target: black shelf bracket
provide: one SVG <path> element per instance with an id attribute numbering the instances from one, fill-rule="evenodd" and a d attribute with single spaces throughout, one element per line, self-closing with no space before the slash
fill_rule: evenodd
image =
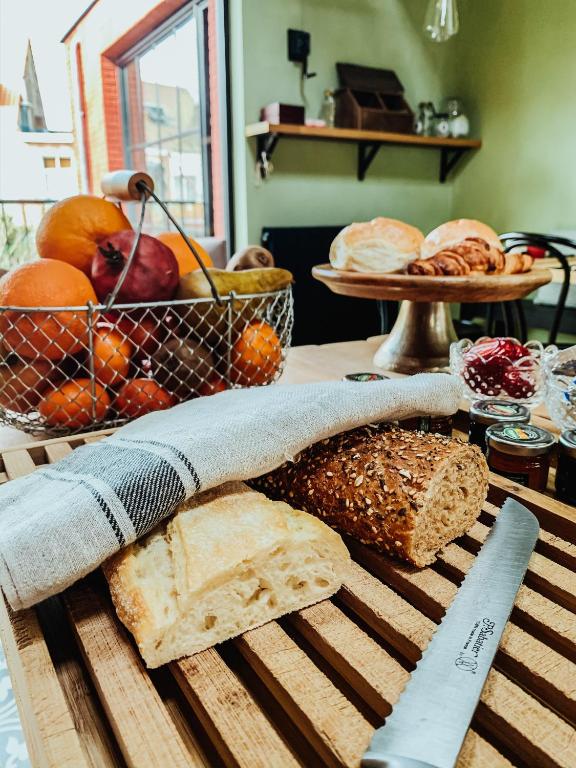
<path id="1" fill-rule="evenodd" d="M 358 144 L 358 164 L 357 177 L 359 181 L 363 181 L 370 166 L 379 151 L 381 144 L 376 142 L 372 143 L 362 142 Z"/>
<path id="2" fill-rule="evenodd" d="M 266 179 L 269 174 L 269 163 L 280 137 L 278 133 L 268 133 L 257 136 L 257 160 L 261 178 Z"/>
<path id="3" fill-rule="evenodd" d="M 446 147 L 441 149 L 440 164 L 439 179 L 440 183 L 445 183 L 449 174 L 455 167 L 466 151 L 466 148 L 452 148 Z"/>

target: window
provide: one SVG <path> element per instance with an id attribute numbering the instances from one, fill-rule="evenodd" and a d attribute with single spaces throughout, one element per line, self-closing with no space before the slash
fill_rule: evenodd
<path id="1" fill-rule="evenodd" d="M 71 166 L 71 158 L 69 157 L 61 157 L 59 161 L 60 167 L 63 168 L 70 168 Z"/>
<path id="2" fill-rule="evenodd" d="M 127 167 L 145 170 L 154 180 L 156 193 L 168 204 L 171 211 L 180 221 L 188 233 L 202 236 L 212 234 L 212 198 L 210 164 L 207 28 L 207 4 L 204 0 L 189 5 L 153 37 L 144 41 L 121 60 L 125 147 Z M 168 224 L 159 207 L 151 203 L 147 215 L 147 227 L 153 231 L 168 230 Z"/>
<path id="3" fill-rule="evenodd" d="M 55 168 L 56 166 L 56 161 L 55 157 L 43 157 L 43 164 L 45 168 Z"/>

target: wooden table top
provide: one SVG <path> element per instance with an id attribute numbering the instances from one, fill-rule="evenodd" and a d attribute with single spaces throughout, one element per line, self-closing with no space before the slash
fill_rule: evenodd
<path id="1" fill-rule="evenodd" d="M 386 337 L 380 335 L 363 340 L 348 342 L 341 342 L 322 345 L 309 345 L 294 347 L 288 351 L 287 362 L 284 372 L 280 380 L 281 383 L 302 383 L 326 380 L 340 380 L 347 373 L 370 371 L 382 373 L 393 379 L 404 375 L 379 368 L 373 365 L 373 356 Z M 17 429 L 6 426 L 0 427 L 0 451 L 25 444 L 42 440 L 42 436 L 35 438 Z M 549 419 L 543 405 L 534 410 L 536 416 L 543 420 L 541 425 L 557 434 L 558 430 Z M 463 400 L 462 409 L 467 410 L 467 404 Z"/>
<path id="2" fill-rule="evenodd" d="M 447 606 L 471 563 L 501 502 L 508 494 L 519 496 L 543 521 L 538 547 L 476 716 L 483 732 L 470 731 L 458 766 L 470 768 L 517 765 L 505 756 L 510 752 L 525 764 L 569 767 L 568 751 L 574 732 L 569 722 L 574 706 L 572 661 L 576 640 L 573 621 L 574 595 L 568 585 L 574 563 L 574 509 L 492 475 L 490 497 L 481 519 L 467 537 L 471 552 L 456 543 L 440 556 L 438 568 L 417 573 L 356 547 L 355 577 L 343 588 L 341 600 L 353 617 L 357 613 L 384 642 L 380 645 L 331 601 L 290 618 L 292 630 L 303 635 L 330 669 L 333 665 L 341 679 L 365 697 L 379 717 L 386 714 L 403 686 L 407 674 L 394 654 L 413 666 L 434 625 Z M 202 758 L 191 762 L 196 742 L 173 724 L 186 722 L 175 698 L 163 701 L 143 671 L 139 658 L 109 609 L 94 604 L 98 597 L 82 586 L 66 596 L 59 610 L 67 610 L 84 653 L 84 662 L 67 629 L 58 635 L 57 653 L 52 657 L 33 608 L 15 618 L 0 614 L 0 625 L 12 660 L 11 673 L 20 676 L 18 693 L 30 693 L 36 709 L 29 708 L 28 736 L 37 725 L 37 740 L 31 743 L 42 753 L 53 748 L 70 759 L 32 763 L 53 766 L 118 765 L 112 749 L 121 749 L 127 764 L 139 764 L 136 757 L 145 753 L 150 765 L 162 765 L 154 758 L 168 750 L 182 750 L 180 765 L 207 765 Z M 290 700 L 296 723 L 331 750 L 329 764 L 355 765 L 371 729 L 356 709 L 275 622 L 234 642 L 244 658 L 246 679 L 256 686 L 250 661 L 275 670 L 269 689 L 279 701 Z M 241 735 L 264 732 L 268 740 L 259 744 L 266 761 L 254 762 L 254 741 L 233 740 L 245 751 L 239 765 L 269 765 L 271 746 L 293 759 L 254 700 L 213 648 L 197 657 L 171 665 L 176 683 L 189 693 L 196 717 L 201 710 L 212 732 L 234 727 Z M 347 373 L 369 371 L 386 373 L 391 379 L 402 376 L 373 367 L 372 358 L 383 337 L 359 341 L 291 348 L 281 383 L 339 380 Z M 55 460 L 74 448 L 56 439 L 42 446 L 23 433 L 0 428 L 0 452 L 6 448 L 0 482 L 34 470 L 37 464 Z M 14 698 L 7 696 L 12 725 L 5 744 L 18 751 L 22 766 L 27 765 L 22 731 L 17 726 Z M 288 652 L 298 655 L 297 665 L 306 671 L 307 686 L 294 692 L 291 668 L 273 662 Z M 118 748 L 105 718 L 96 712 L 93 693 L 88 696 L 88 669 L 97 683 L 98 695 L 117 736 Z M 92 667 L 95 658 L 107 668 L 112 657 L 121 685 Z M 543 407 L 536 409 L 533 421 L 555 431 Z M 143 703 L 140 710 L 126 706 L 126 691 Z M 380 606 L 393 598 L 397 613 L 381 613 Z M 484 736 L 494 729 L 503 755 Z M 0 687 L 8 681 L 0 647 Z M 350 747 L 350 723 L 363 726 Z M 97 439 L 98 432 L 74 440 L 79 444 Z M 327 706 L 327 690 L 338 705 Z M 0 766 L 5 747 L 0 732 Z M 96 645 L 105 656 L 92 657 Z M 63 655 L 64 634 L 70 643 Z M 342 758 L 343 750 L 351 750 L 352 757 Z"/>

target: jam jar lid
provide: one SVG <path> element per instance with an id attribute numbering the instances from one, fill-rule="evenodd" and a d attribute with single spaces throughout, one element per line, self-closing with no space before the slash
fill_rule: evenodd
<path id="1" fill-rule="evenodd" d="M 522 456 L 536 456 L 546 454 L 550 452 L 555 442 L 554 436 L 548 431 L 533 425 L 520 424 L 514 421 L 490 425 L 486 431 L 486 442 L 489 447 L 506 454 Z"/>
<path id="2" fill-rule="evenodd" d="M 489 399 L 490 400 L 477 401 L 472 404 L 469 410 L 470 417 L 477 423 L 489 425 L 501 422 L 505 422 L 528 423 L 530 419 L 530 410 L 525 406 L 515 402 L 505 400 Z"/>
<path id="3" fill-rule="evenodd" d="M 347 374 L 343 377 L 343 380 L 357 382 L 367 382 L 385 380 L 389 379 L 389 377 L 381 374 L 370 372 L 360 372 Z"/>
<path id="4" fill-rule="evenodd" d="M 560 452 L 573 458 L 576 458 L 576 429 L 563 431 L 558 440 Z"/>

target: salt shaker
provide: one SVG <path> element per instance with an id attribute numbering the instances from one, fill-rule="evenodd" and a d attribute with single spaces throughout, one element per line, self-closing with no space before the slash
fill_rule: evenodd
<path id="1" fill-rule="evenodd" d="M 448 137 L 450 134 L 450 125 L 448 113 L 436 113 L 434 121 L 434 135 L 444 138 Z"/>

